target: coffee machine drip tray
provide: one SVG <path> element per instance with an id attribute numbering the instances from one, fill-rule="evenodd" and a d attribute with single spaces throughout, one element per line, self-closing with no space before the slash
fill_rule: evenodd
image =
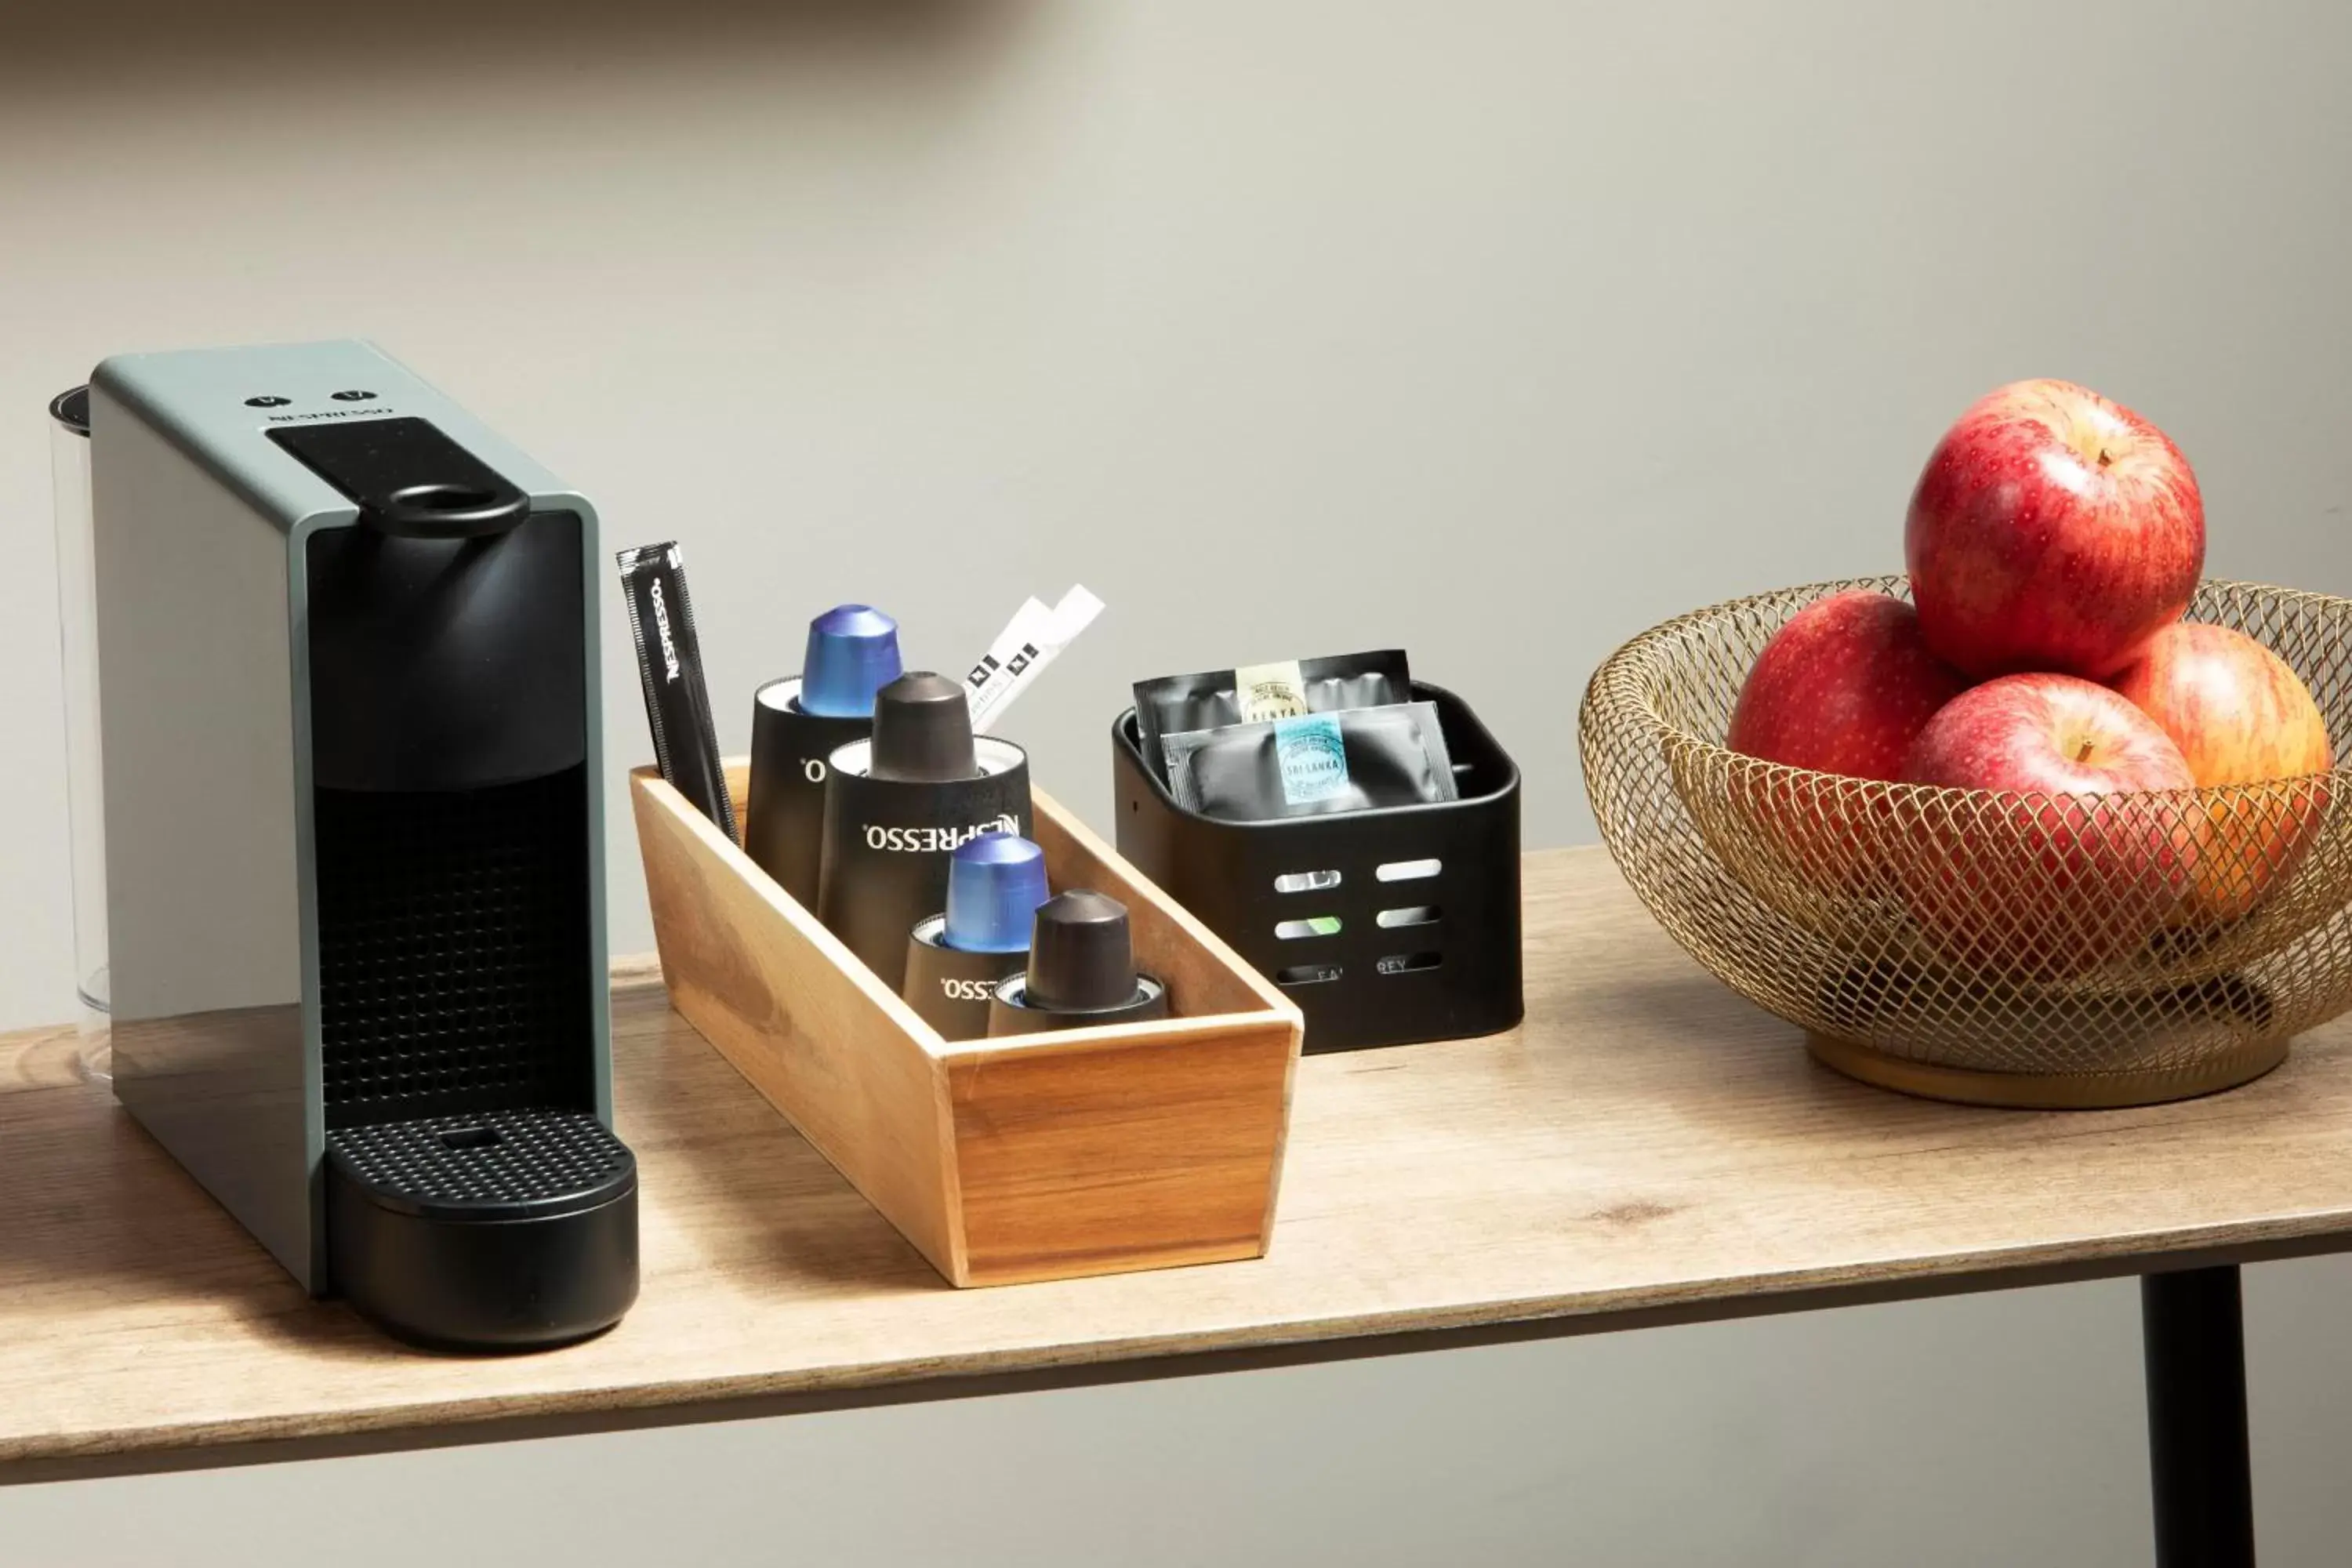
<path id="1" fill-rule="evenodd" d="M 593 1335 L 616 1322 L 635 1300 L 637 1285 L 636 1170 L 634 1155 L 593 1113 L 557 1110 L 502 1110 L 340 1128 L 327 1133 L 328 1242 L 336 1285 L 356 1310 L 398 1337 L 430 1348 L 516 1350 L 556 1345 Z"/>

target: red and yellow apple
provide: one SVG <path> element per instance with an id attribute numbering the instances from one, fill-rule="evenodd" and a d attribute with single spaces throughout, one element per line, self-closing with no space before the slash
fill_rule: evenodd
<path id="1" fill-rule="evenodd" d="M 2133 412 L 2076 384 L 2037 379 L 2002 386 L 1977 402 L 1946 433 L 1928 459 L 1909 505 L 1906 531 L 1906 562 L 1927 644 L 1939 658 L 1976 679 L 2034 670 L 2107 679 L 2140 656 L 2154 635 L 2183 616 L 2202 570 L 2205 519 L 2190 466 L 2168 437 Z"/>
<path id="2" fill-rule="evenodd" d="M 2149 717 L 2179 749 L 2198 787 L 2221 787 L 2310 779 L 2329 770 L 2333 753 L 2325 717 L 2295 671 L 2273 652 L 2242 633 L 2218 626 L 2185 623 L 2166 628 L 2114 682 L 2116 690 Z M 2274 880 L 2303 859 L 2320 824 L 2327 799 L 2325 780 L 2299 786 L 2250 791 L 2212 805 L 2199 827 L 2199 848 L 2187 915 L 2210 921 L 2233 919 L 2252 910 Z"/>
<path id="3" fill-rule="evenodd" d="M 2189 889 L 2197 847 L 2182 795 L 2142 793 L 2189 791 L 2195 782 L 2180 750 L 2155 721 L 2113 689 L 2072 676 L 2037 673 L 2001 677 L 1966 691 L 1937 713 L 1920 732 L 1904 768 L 1905 782 L 1974 795 L 1911 797 L 1905 813 L 1920 852 L 1902 858 L 1904 890 L 1920 927 L 1954 960 L 1999 964 L 2022 976 L 2052 981 L 2095 967 L 2137 946 L 2167 922 Z"/>
<path id="4" fill-rule="evenodd" d="M 1967 687 L 1966 680 L 1927 650 L 1913 607 L 1881 592 L 1853 590 L 1832 595 L 1803 608 L 1773 636 L 1745 679 L 1725 742 L 1733 751 L 1794 768 L 1876 781 L 1897 780 L 1913 742 L 1934 713 Z M 1784 777 L 1755 780 L 1751 816 L 1810 882 L 1827 887 L 1849 886 L 1882 861 L 1858 804 L 1863 795 L 1820 780 L 1802 784 Z"/>

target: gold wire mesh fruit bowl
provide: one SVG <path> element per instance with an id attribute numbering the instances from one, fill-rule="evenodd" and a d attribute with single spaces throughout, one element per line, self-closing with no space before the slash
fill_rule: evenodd
<path id="1" fill-rule="evenodd" d="M 1908 596 L 1901 577 L 1821 584 L 1727 603 L 1675 618 L 1635 638 L 1605 660 L 1590 683 L 1580 719 L 1584 778 L 1606 843 L 1630 884 L 1662 925 L 1706 968 L 1757 1005 L 1802 1028 L 1816 1057 L 1849 1075 L 1912 1093 L 1992 1105 L 2085 1108 L 2149 1103 L 2244 1083 L 2279 1063 L 2292 1037 L 2352 1007 L 2352 805 L 2331 773 L 2227 788 L 2052 797 L 1889 784 L 1789 768 L 1730 752 L 1722 743 L 1743 680 L 1772 634 L 1814 599 L 1857 586 Z M 2325 715 L 2340 770 L 2352 730 L 2352 601 L 2258 585 L 2209 581 L 2189 617 L 2241 630 L 2278 654 L 2303 679 Z"/>

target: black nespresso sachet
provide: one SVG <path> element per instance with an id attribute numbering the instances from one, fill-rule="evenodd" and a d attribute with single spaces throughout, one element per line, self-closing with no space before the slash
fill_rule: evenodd
<path id="1" fill-rule="evenodd" d="M 662 776 L 733 840 L 739 834 L 722 765 L 679 549 L 675 542 L 626 549 L 616 555 L 637 657 L 656 757 Z"/>
<path id="2" fill-rule="evenodd" d="M 1247 821 L 1455 800 L 1459 793 L 1437 709 L 1429 701 L 1307 714 L 1162 737 L 1171 789 L 1180 805 L 1211 817 Z"/>
<path id="3" fill-rule="evenodd" d="M 1414 700 L 1405 652 L 1387 649 L 1155 679 L 1136 683 L 1138 754 L 1165 780 L 1173 801 L 1186 811 L 1231 821 L 1257 821 L 1448 802 L 1459 798 L 1454 770 L 1439 710 L 1431 702 Z"/>
<path id="4" fill-rule="evenodd" d="M 1164 736 L 1348 709 L 1399 704 L 1412 701 L 1409 662 L 1402 649 L 1387 649 L 1161 678 L 1135 683 L 1138 728 L 1146 761 L 1155 767 L 1165 767 L 1160 742 Z"/>

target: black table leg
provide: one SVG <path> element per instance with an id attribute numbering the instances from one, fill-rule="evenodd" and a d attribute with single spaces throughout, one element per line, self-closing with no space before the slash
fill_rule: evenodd
<path id="1" fill-rule="evenodd" d="M 2239 1268 L 2217 1267 L 2144 1276 L 2141 1282 L 2157 1568 L 2253 1568 L 2255 1554 Z"/>

